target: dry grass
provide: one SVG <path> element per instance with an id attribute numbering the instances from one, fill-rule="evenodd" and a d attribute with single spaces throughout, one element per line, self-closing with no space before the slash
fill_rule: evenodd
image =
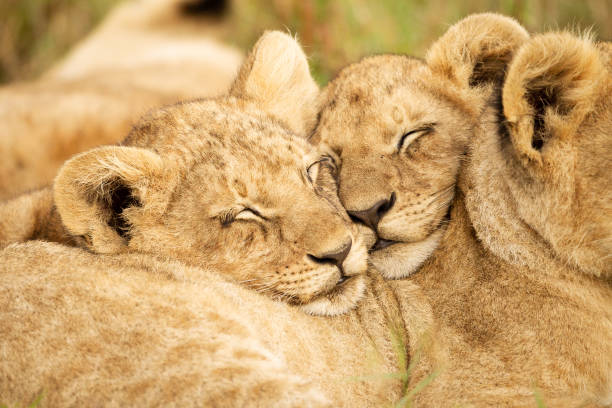
<path id="1" fill-rule="evenodd" d="M 226 39 L 245 49 L 251 46 L 264 29 L 282 29 L 297 33 L 310 56 L 314 74 L 320 83 L 324 83 L 342 66 L 366 54 L 386 52 L 406 53 L 422 55 L 427 46 L 451 24 L 467 14 L 482 11 L 495 11 L 514 16 L 531 31 L 539 31 L 559 27 L 593 28 L 600 39 L 612 39 L 612 0 L 472 0 L 468 1 L 412 0 L 235 0 L 228 20 L 231 36 Z M 1 0 L 0 11 L 3 22 L 0 26 L 0 82 L 32 78 L 46 69 L 89 31 L 118 0 Z"/>

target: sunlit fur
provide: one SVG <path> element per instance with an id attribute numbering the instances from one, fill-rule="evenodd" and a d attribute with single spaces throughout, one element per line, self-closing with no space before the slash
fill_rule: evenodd
<path id="1" fill-rule="evenodd" d="M 523 222 L 510 216 L 473 223 L 479 208 L 466 209 L 466 199 L 474 203 L 494 203 L 487 185 L 503 187 L 505 181 L 495 173 L 489 184 L 484 181 L 492 168 L 477 171 L 480 183 L 471 172 L 499 139 L 500 110 L 492 103 L 473 135 L 482 154 L 468 155 L 459 175 L 460 181 L 447 228 L 437 251 L 411 279 L 382 282 L 374 276 L 360 307 L 346 315 L 324 319 L 303 314 L 298 310 L 219 279 L 214 273 L 206 274 L 207 279 L 191 281 L 189 276 L 202 276 L 199 268 L 188 268 L 177 262 L 163 262 L 138 254 L 105 256 L 51 244 L 32 243 L 12 245 L 1 253 L 0 328 L 4 357 L 0 362 L 0 397 L 11 405 L 27 405 L 42 389 L 51 406 L 108 404 L 111 397 L 117 405 L 165 403 L 229 406 L 325 406 L 325 397 L 332 401 L 326 406 L 386 406 L 406 390 L 394 374 L 406 368 L 388 364 L 399 342 L 388 339 L 397 329 L 381 323 L 401 312 L 406 330 L 411 369 L 407 389 L 421 388 L 412 398 L 418 406 L 535 406 L 538 392 L 548 406 L 610 405 L 611 301 L 609 279 L 596 278 L 549 257 L 541 245 L 537 264 L 525 266 L 507 262 L 485 240 L 513 232 L 504 227 Z M 516 236 L 514 244 L 524 255 L 527 225 Z M 601 62 L 610 60 L 609 47 L 599 45 Z M 567 45 L 561 41 L 550 49 L 550 59 Z M 435 369 L 438 376 L 423 387 L 421 381 Z M 368 360 L 385 360 L 384 367 L 371 369 Z M 490 165 L 505 168 L 504 158 Z M 477 38 L 476 32 L 466 32 L 466 38 Z M 593 154 L 605 156 L 606 150 L 596 150 Z"/>
<path id="2" fill-rule="evenodd" d="M 508 157 L 502 176 L 507 182 L 508 189 L 506 199 L 514 204 L 504 211 L 522 220 L 532 228 L 537 241 L 546 244 L 564 263 L 585 273 L 606 278 L 612 278 L 612 170 L 612 116 L 610 43 L 595 45 L 588 36 L 577 37 L 568 32 L 539 36 L 532 44 L 519 52 L 508 72 L 508 77 L 503 90 L 503 107 L 509 139 L 504 139 L 500 149 L 488 147 L 490 161 L 501 155 Z M 527 264 L 531 263 L 532 256 L 516 255 L 501 236 L 501 242 L 491 242 L 505 258 Z M 482 167 L 489 166 L 484 157 Z M 487 212 L 482 210 L 482 216 L 486 217 Z M 533 147 L 540 142 L 542 146 Z"/>
<path id="3" fill-rule="evenodd" d="M 300 305 L 308 312 L 326 315 L 343 313 L 354 307 L 363 294 L 365 284 L 362 275 L 366 268 L 366 250 L 337 199 L 336 190 L 320 188 L 327 183 L 335 183 L 331 169 L 321 169 L 313 180 L 306 171 L 321 158 L 315 149 L 296 134 L 313 114 L 314 99 L 318 93 L 301 50 L 289 47 L 293 40 L 284 34 L 272 33 L 263 37 L 247 60 L 229 96 L 213 99 L 181 103 L 155 111 L 144 117 L 120 145 L 99 148 L 75 156 L 61 168 L 54 185 L 54 203 L 59 216 L 42 218 L 47 222 L 28 229 L 23 227 L 18 237 L 4 237 L 4 242 L 40 237 L 43 230 L 57 232 L 47 225 L 61 222 L 71 240 L 97 253 L 137 252 L 154 254 L 213 269 L 246 286 L 281 300 Z M 340 266 L 326 258 L 349 245 L 351 250 Z M 304 105 L 289 102 L 291 98 L 308 102 L 309 94 L 312 101 Z M 26 213 L 34 210 L 20 204 Z M 8 225 L 4 234 L 13 234 Z M 41 205 L 50 207 L 46 198 Z M 338 284 L 343 275 L 348 279 Z"/>
<path id="4" fill-rule="evenodd" d="M 470 145 L 469 158 L 461 172 L 450 221 L 439 248 L 413 280 L 429 297 L 440 330 L 436 337 L 450 358 L 437 359 L 445 368 L 438 381 L 417 398 L 434 406 L 441 392 L 445 402 L 453 400 L 466 405 L 503 405 L 526 406 L 536 388 L 547 406 L 609 406 L 612 401 L 612 299 L 610 245 L 612 222 L 609 162 L 611 158 L 612 68 L 607 44 L 597 45 L 568 33 L 551 33 L 534 37 L 518 50 L 508 69 L 500 104 L 497 95 L 484 113 Z M 547 91 L 542 94 L 539 84 L 545 84 Z"/>
<path id="5" fill-rule="evenodd" d="M 482 95 L 474 125 L 470 130 L 467 153 L 459 166 L 456 193 L 451 205 L 450 218 L 437 247 L 422 267 L 408 279 L 422 290 L 432 311 L 431 336 L 422 340 L 428 349 L 414 366 L 408 389 L 415 387 L 435 372 L 438 376 L 417 394 L 412 401 L 417 406 L 535 406 L 537 393 L 546 406 L 609 406 L 612 402 L 612 313 L 611 260 L 612 217 L 611 206 L 612 116 L 612 64 L 610 43 L 594 44 L 590 39 L 563 32 L 536 36 L 517 43 L 507 69 L 502 69 L 491 86 L 474 89 Z M 442 66 L 478 49 L 479 34 L 494 21 L 497 27 L 503 22 L 483 15 L 469 17 L 449 29 L 468 42 L 463 47 L 443 36 L 428 52 L 427 67 Z M 340 172 L 340 191 L 354 191 L 354 197 L 375 197 L 390 175 L 387 145 L 376 144 L 360 157 L 380 176 L 365 183 L 350 172 Z M 345 163 L 343 154 L 370 137 L 368 121 L 362 121 L 363 136 L 349 119 L 362 120 L 359 108 L 336 117 L 339 123 L 325 138 Z M 468 64 L 450 65 L 439 80 L 450 90 L 474 67 Z M 414 93 L 404 105 L 435 106 L 436 97 Z M 418 83 L 424 76 L 415 68 L 408 80 Z M 423 326 L 422 316 L 409 319 L 408 326 Z M 490 60 L 499 67 L 500 61 L 490 54 Z M 437 122 L 444 122 L 448 116 L 439 115 Z M 512 36 L 505 35 L 498 38 L 499 43 Z M 384 84 L 384 74 L 378 82 Z"/>
<path id="6" fill-rule="evenodd" d="M 0 205 L 0 236 L 5 231 L 4 243 L 36 238 L 61 241 L 65 244 L 36 241 L 10 244 L 0 252 L 0 401 L 11 406 L 26 406 L 44 390 L 40 406 L 153 406 L 158 405 L 236 407 L 328 407 L 389 406 L 401 398 L 405 390 L 403 377 L 386 378 L 389 373 L 404 373 L 408 368 L 407 353 L 414 354 L 419 347 L 410 340 L 418 337 L 427 325 L 406 327 L 407 317 L 422 316 L 425 323 L 430 313 L 417 288 L 408 281 L 386 281 L 375 272 L 353 277 L 323 296 L 316 296 L 299 308 L 272 299 L 266 287 L 288 283 L 282 290 L 302 290 L 304 283 L 280 281 L 290 270 L 310 281 L 316 270 L 320 278 L 338 278 L 338 268 L 312 263 L 304 253 L 330 250 L 355 234 L 337 197 L 333 165 L 295 135 L 315 121 L 315 102 L 305 100 L 318 92 L 308 72 L 306 58 L 295 39 L 281 33 L 268 33 L 258 42 L 237 81 L 256 79 L 259 83 L 235 85 L 232 96 L 180 105 L 156 111 L 142 121 L 123 145 L 96 149 L 73 158 L 62 170 L 55 182 L 55 201 L 49 189 Z M 356 238 L 343 266 L 347 274 L 366 266 L 364 248 Z M 250 205 L 270 221 L 260 225 L 251 213 L 230 224 L 235 204 Z M 57 228 L 58 212 L 72 234 Z M 256 284 L 246 287 L 255 278 L 270 279 L 261 286 Z M 334 314 L 344 310 L 349 313 L 325 318 L 309 314 Z M 263 95 L 283 95 L 277 103 Z M 277 74 L 283 67 L 296 75 Z M 118 208 L 124 206 L 123 217 L 116 217 Z M 382 377 L 371 381 L 357 378 Z"/>
<path id="7" fill-rule="evenodd" d="M 399 55 L 384 55 L 367 58 L 346 68 L 328 85 L 323 94 L 320 119 L 310 141 L 332 152 L 338 160 L 340 185 L 339 196 L 347 211 L 362 211 L 395 194 L 395 204 L 382 216 L 376 231 L 379 238 L 396 243 L 370 253 L 370 261 L 385 277 L 394 278 L 407 276 L 417 270 L 438 245 L 445 225 L 444 218 L 454 195 L 456 178 L 467 145 L 484 107 L 491 83 L 498 83 L 500 72 L 518 45 L 527 38 L 527 32 L 513 20 L 496 15 L 485 15 L 466 19 L 450 29 L 429 51 L 426 61 Z M 398 148 L 403 135 L 410 133 L 402 146 Z"/>
<path id="8" fill-rule="evenodd" d="M 368 275 L 368 284 L 359 306 L 347 314 L 331 317 L 314 316 L 231 282 L 214 271 L 140 253 L 102 255 L 50 242 L 31 241 L 12 245 L 0 252 L 0 346 L 0 401 L 9 406 L 25 406 L 42 393 L 40 407 L 90 406 L 178 406 L 279 408 L 389 406 L 402 397 L 404 389 L 402 378 L 377 379 L 391 373 L 407 371 L 408 362 L 404 357 L 409 339 L 417 334 L 406 332 L 405 318 L 426 314 L 414 285 L 404 281 L 387 282 L 376 274 Z M 372 376 L 375 380 L 358 380 Z"/>

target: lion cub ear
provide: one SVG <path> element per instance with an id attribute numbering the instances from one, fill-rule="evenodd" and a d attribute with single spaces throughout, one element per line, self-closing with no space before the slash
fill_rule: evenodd
<path id="1" fill-rule="evenodd" d="M 241 68 L 237 78 L 231 89 L 230 94 L 237 97 L 254 99 L 263 110 L 272 114 L 282 120 L 297 134 L 303 136 L 313 126 L 317 113 L 316 99 L 319 93 L 319 88 L 311 76 L 306 56 L 297 41 L 289 35 L 277 31 L 265 32 L 255 45 Z"/>
<path id="2" fill-rule="evenodd" d="M 570 141 L 587 114 L 593 111 L 595 103 L 600 99 L 598 95 L 605 89 L 605 83 L 608 73 L 599 56 L 597 49 L 589 38 L 579 38 L 567 32 L 545 34 L 535 37 L 524 45 L 517 53 L 508 70 L 508 74 L 503 87 L 503 109 L 508 131 L 514 146 L 519 155 L 528 162 L 540 163 L 547 143 L 561 140 Z"/>
<path id="3" fill-rule="evenodd" d="M 512 58 L 514 53 L 530 36 L 527 32 L 515 19 L 492 13 L 483 13 L 471 15 L 461 20 L 449 28 L 444 35 L 431 46 L 426 55 L 426 61 L 431 70 L 448 78 L 461 88 L 475 87 L 489 82 L 500 86 L 503 80 L 506 66 Z"/>
<path id="4" fill-rule="evenodd" d="M 163 201 L 165 193 L 160 187 L 168 184 L 163 181 L 167 176 L 160 156 L 148 150 L 131 147 L 108 146 L 99 148 L 77 155 L 64 164 L 54 182 L 54 201 L 64 225 L 71 234 L 83 237 L 92 250 L 99 253 L 116 253 L 124 249 L 129 241 L 130 233 L 130 225 L 126 215 L 135 208 L 146 206 L 147 212 L 155 212 Z"/>

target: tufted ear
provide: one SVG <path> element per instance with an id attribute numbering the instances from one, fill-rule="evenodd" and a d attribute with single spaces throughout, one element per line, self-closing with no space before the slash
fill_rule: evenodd
<path id="1" fill-rule="evenodd" d="M 594 105 L 598 99 L 597 94 L 601 93 L 607 72 L 593 43 L 587 38 L 579 38 L 567 32 L 545 34 L 535 37 L 523 46 L 517 53 L 509 68 L 507 77 L 503 89 L 503 107 L 508 131 L 518 155 L 532 162 L 541 163 L 543 150 L 546 144 L 554 139 L 569 141 L 574 135 L 587 114 L 593 111 Z"/>
<path id="2" fill-rule="evenodd" d="M 492 13 L 483 13 L 468 16 L 449 28 L 444 35 L 431 46 L 426 55 L 426 61 L 431 70 L 445 76 L 461 88 L 474 87 L 486 83 L 493 83 L 502 84 L 505 68 L 511 59 L 515 51 L 530 37 L 527 32 L 515 19 Z"/>
<path id="3" fill-rule="evenodd" d="M 135 208 L 144 206 L 149 213 L 161 212 L 169 184 L 167 172 L 159 155 L 148 150 L 131 147 L 108 146 L 99 148 L 77 155 L 64 164 L 54 182 L 54 200 L 63 224 L 71 234 L 83 237 L 92 250 L 101 253 L 113 253 L 121 251 L 127 244 L 130 235 L 127 214 Z"/>
<path id="4" fill-rule="evenodd" d="M 307 129 L 311 129 L 316 118 L 317 111 L 316 100 L 319 93 L 319 88 L 311 76 L 306 56 L 297 41 L 289 35 L 277 31 L 265 32 L 255 45 L 241 68 L 237 78 L 231 89 L 230 94 L 234 96 L 253 99 L 266 111 L 282 120 L 295 132 L 299 135 L 305 136 Z"/>

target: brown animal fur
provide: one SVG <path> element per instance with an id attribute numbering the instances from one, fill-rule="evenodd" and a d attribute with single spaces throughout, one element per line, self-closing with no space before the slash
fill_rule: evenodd
<path id="1" fill-rule="evenodd" d="M 311 141 L 323 147 L 340 162 L 340 180 L 351 180 L 340 184 L 339 197 L 349 213 L 361 218 L 361 214 L 384 200 L 392 203 L 390 207 L 378 212 L 380 219 L 375 227 L 379 241 L 369 260 L 385 277 L 394 278 L 406 276 L 417 270 L 437 246 L 444 229 L 444 218 L 454 194 L 454 187 L 463 153 L 477 123 L 492 84 L 499 83 L 499 65 L 510 60 L 513 51 L 529 36 L 514 20 L 495 15 L 483 15 L 466 19 L 452 28 L 429 51 L 427 63 L 407 56 L 385 55 L 371 57 L 345 68 L 328 86 L 322 96 L 320 119 Z"/>
<path id="2" fill-rule="evenodd" d="M 416 406 L 522 406 L 535 405 L 534 391 L 539 390 L 548 406 L 607 406 L 612 404 L 612 261 L 610 257 L 612 237 L 611 184 L 612 138 L 611 67 L 608 49 L 567 33 L 551 33 L 526 40 L 524 30 L 514 24 L 515 35 L 499 35 L 493 44 L 501 45 L 510 38 L 523 39 L 513 44 L 515 53 L 504 80 L 502 101 L 492 87 L 478 86 L 489 60 L 499 69 L 500 61 L 491 54 L 489 45 L 478 43 L 500 27 L 500 16 L 472 16 L 454 26 L 431 48 L 424 63 L 403 58 L 403 65 L 410 74 L 392 88 L 389 96 L 370 100 L 365 112 L 379 111 L 379 118 L 392 115 L 394 106 L 428 107 L 435 117 L 426 121 L 439 123 L 435 128 L 461 123 L 469 142 L 468 154 L 458 173 L 459 180 L 448 226 L 433 256 L 409 279 L 423 291 L 432 309 L 432 348 L 437 352 L 426 352 L 411 377 L 412 386 L 436 369 L 441 374 L 414 398 Z M 419 173 L 389 163 L 396 139 L 404 130 L 385 133 L 386 127 L 371 125 L 360 105 L 337 112 L 328 103 L 321 115 L 321 141 L 339 156 L 341 201 L 350 211 L 380 200 L 380 186 L 392 186 L 398 197 L 394 206 L 403 206 L 402 197 L 413 197 L 418 190 Z M 371 77 L 370 84 L 391 84 L 386 63 L 400 63 L 400 57 L 376 57 L 349 69 Z M 436 137 L 453 153 L 454 144 L 436 132 L 419 138 L 422 142 L 408 158 L 440 155 Z M 334 85 L 337 100 L 350 97 L 355 83 L 343 84 L 351 79 L 341 74 Z M 369 167 L 369 178 L 364 184 L 361 172 L 344 170 L 345 162 L 363 162 Z M 389 144 L 370 143 L 367 159 L 357 147 L 388 136 Z M 403 218 L 392 227 L 407 234 L 415 228 Z M 445 112 L 438 106 L 449 106 L 447 92 L 458 89 L 459 97 Z M 466 107 L 461 101 L 475 94 L 477 101 Z M 488 56 L 482 63 L 477 54 L 481 47 Z M 488 76 L 495 84 L 504 74 Z M 362 127 L 350 126 L 351 120 L 362 121 Z M 423 325 L 417 316 L 408 325 Z M 450 156 L 451 170 L 459 165 Z M 394 99 L 394 92 L 402 92 L 403 98 Z M 334 127 L 345 129 L 341 132 L 328 131 Z M 443 174 L 451 181 L 455 173 Z M 375 251 L 371 260 L 379 265 Z M 429 168 L 418 162 L 417 168 Z"/>
<path id="3" fill-rule="evenodd" d="M 307 116 L 300 106 L 306 88 L 315 95 L 304 55 L 292 38 L 280 33 L 268 33 L 259 41 L 237 81 L 258 83 L 235 85 L 233 95 L 167 107 L 146 117 L 121 146 L 101 147 L 76 156 L 64 165 L 54 184 L 54 202 L 69 235 L 97 254 L 53 243 L 32 242 L 10 245 L 0 253 L 0 332 L 10 334 L 0 338 L 0 401 L 16 405 L 31 401 L 43 390 L 42 406 L 91 405 L 304 406 L 380 406 L 397 400 L 404 390 L 402 378 L 384 379 L 388 373 L 406 372 L 408 338 L 421 336 L 420 327 L 405 328 L 405 317 L 422 315 L 425 327 L 429 313 L 411 282 L 386 282 L 377 274 L 350 277 L 349 281 L 301 307 L 312 312 L 334 314 L 348 309 L 362 296 L 360 307 L 337 319 L 316 317 L 235 284 L 236 274 L 280 272 L 278 260 L 290 255 L 296 278 L 308 281 L 338 279 L 338 269 L 309 260 L 304 251 L 322 258 L 353 233 L 338 200 L 330 163 L 282 123 L 304 126 L 293 119 Z M 345 274 L 361 272 L 350 264 L 366 259 L 356 240 L 343 267 Z M 257 213 L 225 212 L 242 200 Z M 362 294 L 352 296 L 349 289 L 362 280 L 369 283 Z M 279 65 L 288 71 L 279 76 L 284 84 L 269 79 Z M 45 208 L 51 207 L 48 192 L 42 191 L 37 197 Z M 283 86 L 283 93 L 265 91 L 265 78 L 274 87 Z M 22 205 L 25 211 L 46 220 L 39 212 Z M 13 212 L 20 204 L 12 201 L 8 207 Z M 350 304 L 337 302 L 351 294 Z M 299 269 L 306 262 L 311 270 Z M 272 284 L 275 276 L 264 276 Z"/>
<path id="4" fill-rule="evenodd" d="M 65 160 L 77 153 L 99 145 L 119 142 L 139 117 L 151 108 L 189 98 L 215 96 L 227 90 L 240 64 L 242 54 L 233 48 L 221 45 L 214 40 L 215 33 L 221 30 L 220 23 L 208 18 L 192 20 L 179 13 L 182 0 L 145 0 L 121 4 L 89 38 L 85 40 L 62 61 L 41 78 L 35 82 L 11 84 L 0 89 L 0 199 L 6 199 L 29 190 L 49 184 Z"/>
<path id="5" fill-rule="evenodd" d="M 545 254 L 541 256 L 538 270 L 512 264 L 502 259 L 485 244 L 480 243 L 474 233 L 492 225 L 483 222 L 478 229 L 471 221 L 478 213 L 462 204 L 473 197 L 473 203 L 488 202 L 489 196 L 470 186 L 470 169 L 478 166 L 478 160 L 484 161 L 498 134 L 496 109 L 490 106 L 483 117 L 483 127 L 475 132 L 483 152 L 474 154 L 461 173 L 460 191 L 455 199 L 450 224 L 440 248 L 422 270 L 411 279 L 418 287 L 413 286 L 410 281 L 394 281 L 389 283 L 399 295 L 404 318 L 410 317 L 408 328 L 412 355 L 416 352 L 415 342 L 423 328 L 435 329 L 431 348 L 427 348 L 411 382 L 416 383 L 430 366 L 443 366 L 442 375 L 416 396 L 425 406 L 449 404 L 451 400 L 460 400 L 477 405 L 531 405 L 535 386 L 542 389 L 546 399 L 553 406 L 566 406 L 589 397 L 593 404 L 609 404 L 610 376 L 610 308 L 610 280 L 591 278 L 592 274 L 580 274 Z M 380 404 L 385 399 L 396 397 L 401 388 L 396 382 L 388 388 L 376 383 L 359 384 L 343 383 L 339 386 L 327 376 L 331 373 L 363 372 L 363 329 L 354 330 L 354 337 L 328 337 L 332 335 L 344 336 L 348 328 L 331 322 L 344 321 L 342 317 L 325 320 L 326 325 L 311 332 L 297 317 L 289 316 L 271 319 L 278 311 L 267 306 L 253 307 L 252 292 L 242 291 L 233 299 L 245 298 L 248 307 L 237 311 L 236 318 L 244 324 L 250 322 L 259 327 L 254 339 L 268 339 L 269 333 L 278 333 L 275 337 L 291 337 L 287 324 L 295 331 L 294 338 L 305 339 L 295 352 L 294 342 L 273 342 L 270 353 L 287 356 L 290 374 L 307 376 L 313 372 L 317 384 L 334 400 L 334 405 L 358 406 Z M 0 298 L 9 300 L 9 304 L 0 309 L 9 311 L 9 317 L 0 319 L 11 334 L 17 325 L 25 322 L 16 339 L 4 344 L 4 350 L 21 350 L 24 338 L 32 339 L 31 349 L 36 351 L 53 344 L 75 344 L 74 337 L 66 336 L 75 326 L 73 316 L 67 316 L 59 325 L 49 318 L 28 323 L 29 308 L 57 317 L 58 296 L 50 294 L 42 308 L 37 302 L 42 292 L 56 289 L 78 305 L 93 297 L 64 289 L 75 279 L 53 268 L 63 269 L 61 260 L 49 265 L 65 250 L 80 269 L 92 268 L 99 276 L 112 275 L 104 255 L 75 261 L 81 255 L 63 247 L 46 259 L 44 243 L 10 247 L 2 255 L 7 267 L 3 274 L 11 284 L 8 294 Z M 50 366 L 43 376 L 35 367 L 21 376 L 20 366 L 0 366 L 0 373 L 20 385 L 37 378 L 45 379 L 24 388 L 13 387 L 10 395 L 21 395 L 18 400 L 31 399 L 42 384 L 53 383 L 59 367 L 79 367 L 87 358 L 82 349 L 77 349 L 72 355 L 46 360 Z M 185 394 L 197 396 L 187 401 L 214 401 L 196 398 L 220 387 L 215 380 L 226 378 L 227 371 L 208 371 L 206 366 L 190 360 L 182 367 L 202 369 L 192 377 L 194 386 L 210 384 L 210 388 L 201 393 L 185 391 L 185 382 L 154 388 L 141 380 L 140 398 L 145 401 L 158 390 L 176 389 L 173 399 L 180 402 Z M 134 368 L 132 379 L 141 379 L 144 372 L 165 373 L 166 366 L 135 366 L 145 355 L 166 355 L 168 344 L 163 334 L 143 342 L 141 333 L 137 333 L 139 347 L 121 372 Z M 80 327 L 86 332 L 107 316 L 100 306 L 136 297 L 126 286 L 111 278 L 109 299 L 97 296 L 84 313 L 92 313 Z M 368 294 L 362 306 L 350 315 L 351 322 L 378 323 L 381 319 L 359 314 L 365 311 L 376 312 L 369 302 L 377 297 L 387 303 L 390 297 Z M 106 357 L 102 370 L 117 359 L 118 341 L 126 330 L 121 327 L 109 336 L 109 350 L 102 351 L 101 356 Z M 83 390 L 81 378 L 69 374 L 61 378 L 67 386 L 56 387 L 51 398 L 66 402 L 64 389 Z M 214 288 L 210 295 L 199 298 L 213 301 L 220 293 L 232 295 L 241 290 L 230 284 L 219 289 L 212 274 L 207 281 Z M 119 387 L 113 388 L 114 401 L 134 401 L 133 390 Z M 278 395 L 287 395 L 295 390 L 291 381 L 281 382 L 274 376 Z M 146 312 L 144 316 L 122 317 L 119 322 L 154 321 L 159 314 Z M 232 383 L 222 382 L 227 393 L 216 403 L 242 401 L 231 391 Z M 304 397 L 314 403 L 319 402 L 309 388 L 300 386 L 308 394 L 286 400 L 301 405 Z M 254 393 L 248 404 L 271 404 L 264 394 Z M 150 279 L 143 271 L 132 271 L 128 276 L 145 275 L 136 288 L 148 287 Z M 51 325 L 47 336 L 36 336 L 41 321 Z M 48 281 L 38 279 L 32 282 L 29 269 L 40 268 L 37 276 L 50 276 Z M 243 372 L 237 376 L 245 379 L 244 389 L 257 390 L 246 378 L 256 378 Z M 258 296 L 263 305 L 274 305 L 284 311 L 287 307 Z M 229 349 L 248 343 L 239 335 L 236 343 L 228 341 Z M 503 232 L 491 230 L 481 236 L 503 237 Z M 383 324 L 372 338 L 376 341 L 386 328 Z M 247 310 L 256 310 L 263 319 L 257 321 Z M 80 398 L 98 401 L 97 396 L 79 394 Z M 160 301 L 158 291 L 144 298 Z M 502 167 L 506 160 L 502 159 L 487 169 Z M 22 268 L 20 277 L 14 274 L 25 263 L 31 267 Z M 393 302 L 383 304 L 384 309 L 393 310 Z M 421 289 L 426 292 L 428 300 L 417 295 Z M 235 361 L 229 361 L 231 370 L 240 365 Z M 403 284 L 412 289 L 403 292 L 398 290 Z M 156 269 L 141 262 L 138 268 Z M 177 304 L 173 297 L 168 296 L 172 308 Z M 116 320 L 106 324 L 113 328 L 119 325 Z M 96 371 L 94 377 L 105 378 L 103 373 Z M 41 265 L 36 256 L 49 260 Z M 609 114 L 604 109 L 603 118 L 609 121 Z M 78 278 L 89 279 L 88 274 L 79 274 Z M 178 298 L 192 300 L 195 294 Z M 279 347 L 286 347 L 292 351 L 283 353 Z M 129 329 L 139 325 L 132 323 L 124 326 Z M 138 309 L 119 307 L 124 312 Z M 323 337 L 316 337 L 317 330 L 322 330 Z M 183 353 L 181 359 L 189 359 L 189 353 Z M 585 347 L 576 352 L 576 343 Z M 172 264 L 173 271 L 180 270 L 178 265 Z M 196 310 L 209 309 L 199 304 Z M 172 284 L 168 293 L 176 293 Z M 165 327 L 162 321 L 153 327 Z M 270 327 L 278 328 L 279 332 L 271 332 Z M 67 310 L 75 309 L 69 301 Z M 20 304 L 20 296 L 28 299 Z M 281 369 L 281 378 L 288 372 Z M 428 321 L 432 314 L 436 322 Z M 342 344 L 342 351 L 338 352 L 338 344 Z"/>
<path id="6" fill-rule="evenodd" d="M 75 156 L 62 167 L 54 183 L 52 204 L 48 193 L 43 191 L 8 202 L 0 211 L 4 214 L 0 240 L 4 244 L 32 239 L 42 239 L 77 244 L 97 253 L 149 253 L 171 257 L 192 265 L 206 266 L 273 297 L 300 304 L 308 311 L 318 314 L 340 314 L 354 307 L 364 289 L 363 273 L 366 267 L 366 249 L 357 238 L 336 195 L 332 168 L 302 139 L 291 134 L 282 123 L 290 123 L 300 131 L 299 117 L 312 119 L 314 101 L 303 108 L 297 102 L 309 94 L 316 96 L 318 88 L 310 76 L 306 59 L 299 47 L 284 35 L 272 33 L 265 36 L 255 47 L 228 97 L 183 103 L 161 109 L 144 117 L 120 146 L 101 147 Z"/>
<path id="7" fill-rule="evenodd" d="M 406 372 L 403 346 L 406 336 L 402 317 L 428 311 L 412 308 L 418 301 L 419 292 L 408 282 L 397 281 L 392 285 L 373 274 L 364 298 L 357 309 L 346 315 L 326 318 L 308 315 L 297 309 L 226 281 L 216 273 L 169 260 L 161 260 L 144 254 L 100 255 L 52 243 L 31 242 L 10 246 L 0 253 L 0 350 L 0 402 L 12 406 L 27 405 L 42 393 L 41 407 L 73 406 L 324 407 L 378 407 L 391 404 L 402 396 L 403 384 L 399 378 L 389 379 L 387 373 Z"/>

